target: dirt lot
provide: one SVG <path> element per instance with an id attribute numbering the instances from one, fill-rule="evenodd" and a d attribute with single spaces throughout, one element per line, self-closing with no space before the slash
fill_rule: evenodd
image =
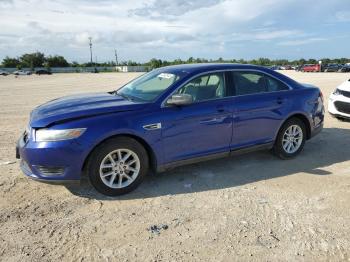
<path id="1" fill-rule="evenodd" d="M 45 76 L 0 77 L 0 234 L 0 261 L 51 261 L 59 259 L 63 261 L 228 261 L 329 261 L 350 260 L 350 123 L 338 121 L 327 114 L 324 131 L 306 144 L 305 149 L 299 157 L 293 160 L 283 161 L 276 158 L 268 152 L 261 152 L 182 167 L 167 173 L 151 176 L 133 193 L 119 198 L 108 198 L 97 193 L 85 182 L 79 187 L 66 187 L 43 184 L 30 180 L 23 176 L 15 159 L 15 143 L 27 123 L 29 114 L 32 108 L 50 99 L 74 93 L 113 90 L 138 74 L 68 74 Z M 338 84 L 350 78 L 350 74 L 328 73 L 306 73 L 286 72 L 294 79 L 320 86 L 327 100 L 329 95 Z"/>

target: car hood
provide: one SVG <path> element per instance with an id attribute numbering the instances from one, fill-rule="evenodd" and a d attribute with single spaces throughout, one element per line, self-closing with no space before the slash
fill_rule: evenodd
<path id="1" fill-rule="evenodd" d="M 69 96 L 56 99 L 39 106 L 32 111 L 30 118 L 30 126 L 34 128 L 42 128 L 54 123 L 80 118 L 104 114 L 136 110 L 145 106 L 145 103 L 139 103 L 127 100 L 113 93 L 93 93 L 91 94 L 85 94 Z"/>
<path id="2" fill-rule="evenodd" d="M 350 79 L 347 81 L 346 81 L 337 87 L 337 88 L 341 90 L 350 92 Z"/>

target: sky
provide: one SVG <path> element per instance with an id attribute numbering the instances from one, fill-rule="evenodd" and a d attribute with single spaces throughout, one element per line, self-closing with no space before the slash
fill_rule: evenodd
<path id="1" fill-rule="evenodd" d="M 130 60 L 144 62 L 154 58 L 172 60 L 179 58 L 186 59 L 190 56 L 211 59 L 222 57 L 226 59 L 252 59 L 262 57 L 273 59 L 323 58 L 350 57 L 350 0 L 174 0 L 54 0 L 0 0 L 0 61 L 6 56 L 15 57 L 25 53 L 39 51 L 49 55 L 62 55 L 70 61 L 88 62 L 90 58 L 88 38 L 92 36 L 93 48 L 93 58 L 99 62 L 115 60 L 113 51 L 117 49 L 119 61 Z"/>

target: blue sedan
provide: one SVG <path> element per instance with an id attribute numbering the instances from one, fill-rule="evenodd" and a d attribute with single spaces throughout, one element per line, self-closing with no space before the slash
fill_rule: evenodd
<path id="1" fill-rule="evenodd" d="M 323 127 L 324 116 L 323 95 L 317 87 L 299 83 L 271 69 L 250 65 L 228 64 L 192 64 L 165 67 L 154 70 L 135 79 L 117 91 L 70 96 L 53 100 L 34 109 L 31 114 L 29 125 L 18 141 L 16 154 L 21 160 L 22 171 L 30 178 L 48 182 L 80 181 L 82 174 L 87 174 L 93 186 L 103 194 L 113 196 L 127 193 L 136 188 L 151 170 L 160 172 L 177 166 L 229 155 L 236 153 L 265 149 L 271 149 L 281 159 L 291 159 L 301 152 L 306 141 L 321 131 Z"/>

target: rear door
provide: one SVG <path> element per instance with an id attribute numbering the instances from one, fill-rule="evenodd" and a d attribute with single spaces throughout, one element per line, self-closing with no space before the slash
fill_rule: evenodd
<path id="1" fill-rule="evenodd" d="M 281 123 L 285 117 L 286 112 L 289 106 L 288 93 L 289 87 L 285 84 L 273 77 L 257 71 L 233 71 L 231 75 L 233 82 L 234 89 L 233 112 L 233 122 L 234 124 L 231 148 L 233 149 L 272 142 L 275 138 L 276 133 Z"/>

